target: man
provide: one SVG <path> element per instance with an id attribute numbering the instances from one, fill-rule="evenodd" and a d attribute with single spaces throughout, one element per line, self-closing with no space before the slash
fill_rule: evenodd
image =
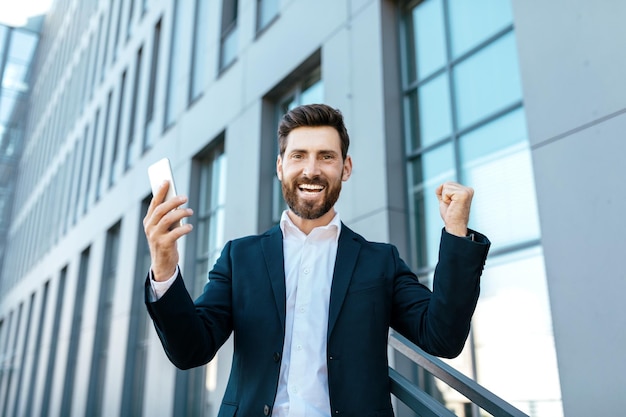
<path id="1" fill-rule="evenodd" d="M 452 358 L 462 351 L 478 296 L 480 277 L 489 246 L 488 238 L 467 229 L 473 190 L 455 183 L 445 183 L 436 190 L 445 227 L 442 232 L 439 262 L 436 269 L 432 293 L 417 280 L 392 245 L 368 242 L 343 224 L 334 208 L 343 183 L 352 175 L 352 159 L 348 154 L 349 138 L 340 112 L 326 105 L 309 105 L 296 108 L 284 115 L 278 130 L 280 146 L 276 169 L 289 210 L 284 212 L 280 224 L 261 235 L 241 238 L 227 243 L 211 272 L 203 293 L 194 303 L 185 288 L 178 266 L 177 239 L 193 230 L 189 223 L 169 231 L 170 225 L 193 214 L 190 209 L 173 210 L 186 202 L 185 196 L 163 203 L 166 185 L 155 196 L 143 221 L 152 257 L 151 273 L 146 284 L 147 307 L 169 359 L 182 369 L 206 364 L 234 331 L 234 353 L 231 374 L 218 416 L 354 416 L 393 416 L 389 390 L 387 351 L 387 337 L 390 326 L 430 353 Z"/>

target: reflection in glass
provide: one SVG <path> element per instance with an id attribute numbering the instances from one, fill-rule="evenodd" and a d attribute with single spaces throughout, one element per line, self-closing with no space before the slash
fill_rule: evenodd
<path id="1" fill-rule="evenodd" d="M 477 381 L 501 397 L 506 398 L 523 411 L 537 415 L 563 416 L 556 359 L 543 253 L 539 246 L 531 249 L 493 259 L 486 267 L 481 282 L 481 294 L 473 322 L 473 331 L 476 359 L 479 364 Z"/>
<path id="2" fill-rule="evenodd" d="M 474 317 L 472 332 L 464 350 L 452 365 L 530 415 L 563 416 L 547 291 L 533 172 L 525 120 L 510 1 L 492 0 L 427 0 L 411 2 L 405 16 L 404 42 L 406 46 L 404 97 L 405 130 L 407 135 L 409 194 L 412 251 L 416 254 L 412 266 L 429 273 L 436 264 L 442 223 L 434 190 L 444 180 L 457 180 L 476 189 L 469 226 L 487 235 L 493 243 L 482 280 L 478 309 Z M 442 386 L 434 392 L 442 396 L 447 407 L 459 415 L 476 415 L 466 398 Z M 446 44 L 452 50 L 444 54 Z M 444 83 L 451 76 L 452 85 Z"/>
<path id="3" fill-rule="evenodd" d="M 475 0 L 471 1 L 463 0 L 448 0 L 448 9 L 450 18 L 452 57 L 456 58 L 508 26 L 512 24 L 512 13 L 510 1 L 495 0 Z"/>
<path id="4" fill-rule="evenodd" d="M 422 79 L 443 66 L 446 61 L 446 42 L 445 38 L 442 0 L 426 0 L 420 6 L 413 9 L 412 18 L 412 27 L 415 56 L 414 56 L 418 79 Z M 414 75 L 410 75 L 411 81 L 414 79 Z"/>
<path id="5" fill-rule="evenodd" d="M 439 205 L 435 192 L 437 187 L 443 182 L 455 179 L 454 158 L 453 144 L 447 143 L 422 155 L 411 162 L 410 167 L 412 178 L 412 193 L 411 206 L 413 238 L 417 241 L 411 246 L 416 249 L 414 254 L 417 268 L 434 267 L 437 261 L 439 243 L 443 224 L 439 212 Z"/>
<path id="6" fill-rule="evenodd" d="M 14 29 L 11 35 L 11 45 L 8 58 L 22 64 L 28 64 L 31 60 L 37 44 L 38 37 L 35 33 Z"/>
<path id="7" fill-rule="evenodd" d="M 452 129 L 451 110 L 449 89 L 447 76 L 444 74 L 419 87 L 417 104 L 419 117 L 415 118 L 419 129 L 418 134 L 416 137 L 418 147 L 424 147 L 430 145 L 451 134 Z"/>
<path id="8" fill-rule="evenodd" d="M 538 239 L 540 235 L 540 229 L 530 150 L 528 143 L 524 113 L 521 109 L 500 118 L 489 124 L 461 137 L 459 146 L 462 162 L 462 177 L 465 184 L 481 191 L 475 195 L 472 206 L 471 227 L 488 235 L 494 246 L 502 247 Z"/>
<path id="9" fill-rule="evenodd" d="M 463 128 L 505 107 L 520 101 L 522 96 L 514 33 L 510 33 L 461 63 L 454 70 L 455 102 L 458 120 L 459 128 Z"/>
<path id="10" fill-rule="evenodd" d="M 0 124 L 4 125 L 8 125 L 15 106 L 17 102 L 18 94 L 15 92 L 7 89 L 3 89 L 0 94 L 0 105 L 1 103 L 0 112 Z"/>

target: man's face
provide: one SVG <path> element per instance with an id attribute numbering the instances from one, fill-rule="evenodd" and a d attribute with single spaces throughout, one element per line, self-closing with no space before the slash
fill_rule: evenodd
<path id="1" fill-rule="evenodd" d="M 330 212 L 334 206 L 340 194 L 342 182 L 347 180 L 351 174 L 352 164 L 350 157 L 342 158 L 339 133 L 333 128 L 328 126 L 302 127 L 294 129 L 287 137 L 287 146 L 283 155 L 277 158 L 277 175 L 282 184 L 282 190 L 285 201 L 292 211 L 299 217 L 309 220 L 317 219 Z"/>

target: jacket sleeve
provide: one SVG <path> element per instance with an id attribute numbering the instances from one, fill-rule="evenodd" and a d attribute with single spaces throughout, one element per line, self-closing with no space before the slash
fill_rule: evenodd
<path id="1" fill-rule="evenodd" d="M 394 248 L 395 269 L 394 296 L 392 319 L 392 327 L 426 351 L 434 355 L 449 358 L 457 357 L 462 350 L 469 333 L 471 320 L 478 300 L 480 279 L 490 244 L 489 240 L 483 235 L 474 231 L 474 240 L 454 236 L 442 230 L 438 263 L 435 270 L 432 293 L 418 282 L 415 276 L 400 258 Z"/>
<path id="2" fill-rule="evenodd" d="M 145 300 L 148 312 L 152 319 L 167 356 L 174 365 L 181 369 L 187 369 L 208 363 L 215 355 L 219 349 L 228 338 L 233 329 L 232 318 L 231 292 L 232 288 L 230 255 L 230 241 L 224 248 L 220 257 L 209 275 L 209 281 L 206 285 L 202 294 L 194 303 L 186 288 L 182 277 L 180 273 L 171 287 L 157 302 L 150 302 L 149 293 L 150 288 L 149 275 L 146 281 Z"/>

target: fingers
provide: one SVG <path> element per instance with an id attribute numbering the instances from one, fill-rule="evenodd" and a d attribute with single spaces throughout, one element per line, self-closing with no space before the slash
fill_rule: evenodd
<path id="1" fill-rule="evenodd" d="M 448 203 L 453 200 L 471 200 L 473 196 L 474 192 L 473 188 L 464 186 L 458 183 L 449 181 L 442 184 L 436 189 L 436 194 L 439 200 Z"/>
<path id="2" fill-rule="evenodd" d="M 450 233 L 460 236 L 464 236 L 467 232 L 467 226 L 469 218 L 471 203 L 474 193 L 473 189 L 454 182 L 446 182 L 438 187 L 436 191 L 437 197 L 440 203 L 440 208 L 441 216 L 444 221 L 446 230 Z"/>
<path id="3" fill-rule="evenodd" d="M 144 227 L 146 234 L 150 233 L 159 233 L 163 234 L 175 229 L 179 229 L 182 219 L 193 216 L 193 210 L 189 208 L 180 208 L 175 204 L 173 207 L 168 201 L 167 203 L 163 203 L 156 207 L 153 212 L 147 214 L 144 220 Z M 181 200 L 186 201 L 186 198 L 181 197 Z M 191 232 L 190 228 L 186 233 Z M 176 239 L 181 236 L 177 236 Z"/>
<path id="4" fill-rule="evenodd" d="M 156 225 L 168 214 L 187 202 L 187 196 L 177 196 L 165 202 L 163 200 L 167 192 L 169 185 L 166 181 L 157 192 L 157 193 L 152 199 L 143 221 L 144 228 L 152 225 Z M 183 211 L 179 213 L 181 217 L 175 220 L 181 220 L 182 218 L 191 216 L 194 212 L 187 211 Z"/>
<path id="5" fill-rule="evenodd" d="M 169 188 L 169 183 L 168 181 L 164 181 L 159 188 L 156 193 L 157 194 L 154 194 L 148 209 L 148 213 L 150 213 L 160 204 L 164 201 L 166 195 Z"/>

